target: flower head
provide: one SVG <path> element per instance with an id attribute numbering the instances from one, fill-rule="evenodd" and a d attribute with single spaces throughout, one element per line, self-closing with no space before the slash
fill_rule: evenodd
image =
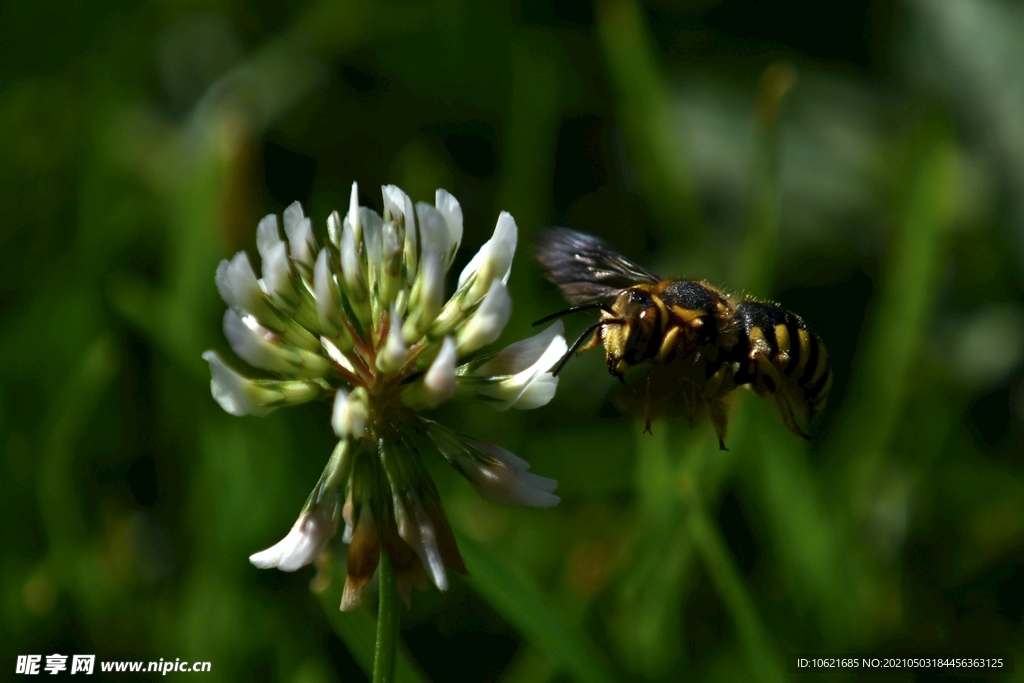
<path id="1" fill-rule="evenodd" d="M 530 473 L 527 462 L 496 445 L 470 439 L 419 414 L 450 399 L 484 401 L 499 410 L 536 408 L 551 400 L 558 382 L 549 370 L 567 349 L 561 322 L 495 353 L 481 352 L 500 336 L 512 312 L 507 284 L 518 233 L 512 215 L 502 212 L 492 235 L 461 273 L 455 292 L 445 301 L 444 280 L 463 238 L 463 214 L 455 197 L 438 189 L 434 205 L 414 202 L 396 186 L 383 187 L 384 216 L 359 205 L 355 183 L 345 218 L 334 212 L 327 220 L 326 241 L 320 246 L 311 221 L 296 202 L 284 210 L 283 236 L 276 216 L 266 216 L 257 227 L 257 248 L 261 258 L 261 278 L 242 251 L 219 265 L 215 280 L 228 307 L 222 326 L 229 345 L 243 361 L 271 376 L 254 380 L 232 369 L 212 350 L 202 355 L 211 365 L 213 398 L 230 414 L 263 416 L 279 407 L 319 399 L 333 401 L 331 425 L 339 440 L 320 480 L 291 530 L 279 543 L 249 557 L 256 567 L 292 571 L 313 562 L 344 522 L 343 540 L 349 544 L 347 577 L 341 609 L 353 609 L 377 569 L 381 548 L 388 552 L 407 602 L 412 585 L 424 586 L 428 579 L 441 590 L 448 588 L 446 569 L 466 571 L 435 487 L 421 459 L 438 452 L 486 498 L 503 504 L 549 507 L 557 504 L 556 481 Z"/>

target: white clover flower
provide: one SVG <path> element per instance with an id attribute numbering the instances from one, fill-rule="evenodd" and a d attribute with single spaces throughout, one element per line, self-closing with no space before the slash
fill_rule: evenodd
<path id="1" fill-rule="evenodd" d="M 312 562 L 329 542 L 343 518 L 349 551 L 342 609 L 352 609 L 376 570 L 381 546 L 389 553 L 406 600 L 412 585 L 428 578 L 441 590 L 448 588 L 446 569 L 466 571 L 434 486 L 419 459 L 428 452 L 438 452 L 486 498 L 505 504 L 547 507 L 557 504 L 556 482 L 528 472 L 529 464 L 501 447 L 469 439 L 418 414 L 451 399 L 483 401 L 498 409 L 539 407 L 552 399 L 558 380 L 549 371 L 567 350 L 560 321 L 531 338 L 482 356 L 479 351 L 498 339 L 512 314 L 507 284 L 517 240 L 517 227 L 511 215 L 502 211 L 493 234 L 460 274 L 455 292 L 445 301 L 445 278 L 463 237 L 463 213 L 457 200 L 443 189 L 436 192 L 434 205 L 414 202 L 396 186 L 383 186 L 384 216 L 359 205 L 355 183 L 343 219 L 336 211 L 328 217 L 325 242 L 319 243 L 311 221 L 296 202 L 284 210 L 282 231 L 276 216 L 266 216 L 257 226 L 257 249 L 262 261 L 260 279 L 242 251 L 219 265 L 215 283 L 228 306 L 223 323 L 225 338 L 240 359 L 272 376 L 253 380 L 228 367 L 213 350 L 202 355 L 211 365 L 213 398 L 230 414 L 263 416 L 281 406 L 333 398 L 331 426 L 340 440 L 313 494 L 290 531 L 279 543 L 250 557 L 254 566 L 293 571 Z"/>
<path id="2" fill-rule="evenodd" d="M 335 534 L 337 529 L 339 506 L 337 500 L 332 504 L 326 504 L 302 513 L 286 536 L 273 546 L 250 556 L 250 562 L 260 569 L 275 568 L 288 572 L 294 571 L 313 562 Z M 338 495 L 335 491 L 333 498 L 338 499 Z"/>
<path id="3" fill-rule="evenodd" d="M 460 328 L 458 334 L 458 347 L 461 353 L 469 353 L 489 344 L 496 340 L 507 323 L 511 315 L 512 302 L 505 283 L 495 278 L 491 284 L 490 288 L 476 311 Z"/>
<path id="4" fill-rule="evenodd" d="M 550 401 L 554 394 L 559 379 L 549 371 L 567 351 L 562 321 L 557 321 L 546 329 L 533 337 L 513 344 L 495 354 L 478 359 L 459 368 L 457 382 L 457 395 L 490 401 L 498 411 L 511 408 L 530 409 L 544 405 Z"/>

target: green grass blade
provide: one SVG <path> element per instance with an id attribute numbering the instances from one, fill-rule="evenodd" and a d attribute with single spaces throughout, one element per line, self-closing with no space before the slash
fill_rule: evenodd
<path id="1" fill-rule="evenodd" d="M 699 499 L 695 495 L 688 516 L 688 527 L 692 541 L 719 595 L 730 614 L 740 643 L 744 651 L 753 675 L 756 679 L 765 683 L 772 683 L 786 680 L 781 661 L 774 652 L 768 635 L 757 611 L 756 607 L 739 574 L 718 528 L 710 518 Z"/>
<path id="2" fill-rule="evenodd" d="M 568 674 L 581 683 L 611 683 L 615 678 L 609 673 L 610 666 L 595 644 L 575 625 L 565 620 L 561 613 L 550 605 L 537 585 L 507 564 L 499 560 L 473 540 L 457 531 L 458 544 L 470 573 L 468 582 L 484 598 L 529 641 Z"/>
<path id="3" fill-rule="evenodd" d="M 742 241 L 739 263 L 740 271 L 737 284 L 746 291 L 761 297 L 771 296 L 780 222 L 780 207 L 779 186 L 781 139 L 779 120 L 783 98 L 796 81 L 796 73 L 793 67 L 784 63 L 775 63 L 761 77 L 755 109 L 755 144 L 746 230 Z"/>
<path id="4" fill-rule="evenodd" d="M 638 3 L 633 0 L 606 0 L 595 5 L 595 16 L 598 39 L 604 54 L 610 80 L 617 96 L 617 110 L 645 196 L 662 225 L 673 228 L 673 234 L 688 236 L 687 243 L 695 242 L 701 226 L 692 180 L 684 159 L 682 142 L 672 109 L 670 91 L 657 63 L 651 37 Z"/>
<path id="5" fill-rule="evenodd" d="M 944 128 L 935 124 L 925 124 L 911 142 L 901 211 L 892 233 L 876 305 L 872 313 L 858 362 L 854 369 L 845 409 L 833 446 L 839 460 L 844 466 L 839 482 L 855 499 L 863 494 L 884 462 L 884 453 L 896 428 L 903 406 L 911 365 L 921 346 L 931 314 L 940 270 L 946 253 L 944 247 L 954 213 L 959 180 L 957 151 Z"/>

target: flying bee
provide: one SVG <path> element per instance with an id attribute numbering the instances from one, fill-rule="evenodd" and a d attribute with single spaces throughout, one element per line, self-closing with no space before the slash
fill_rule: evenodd
<path id="1" fill-rule="evenodd" d="M 650 430 L 651 404 L 663 391 L 678 392 L 685 402 L 692 417 L 701 404 L 707 404 L 721 447 L 724 451 L 728 416 L 726 396 L 738 386 L 748 386 L 756 395 L 767 398 L 784 425 L 795 434 L 810 439 L 805 430 L 823 408 L 832 385 L 832 375 L 825 346 L 800 317 L 775 304 L 733 295 L 702 281 L 678 278 L 664 279 L 623 256 L 606 243 L 590 235 L 564 228 L 552 228 L 541 231 L 535 253 L 547 276 L 573 306 L 539 320 L 536 324 L 579 311 L 598 310 L 601 318 L 586 329 L 552 370 L 556 376 L 573 355 L 604 344 L 608 371 L 624 383 L 627 369 L 649 363 L 646 384 L 646 431 Z"/>

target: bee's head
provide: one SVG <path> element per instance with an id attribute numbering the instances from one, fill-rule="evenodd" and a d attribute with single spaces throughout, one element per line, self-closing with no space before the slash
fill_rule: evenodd
<path id="1" fill-rule="evenodd" d="M 621 292 L 612 305 L 613 313 L 608 316 L 623 320 L 622 324 L 605 326 L 602 331 L 602 339 L 606 348 L 609 370 L 613 375 L 620 377 L 630 367 L 654 356 L 657 351 L 659 332 L 661 326 L 659 309 L 652 296 L 641 288 L 630 288 Z"/>

